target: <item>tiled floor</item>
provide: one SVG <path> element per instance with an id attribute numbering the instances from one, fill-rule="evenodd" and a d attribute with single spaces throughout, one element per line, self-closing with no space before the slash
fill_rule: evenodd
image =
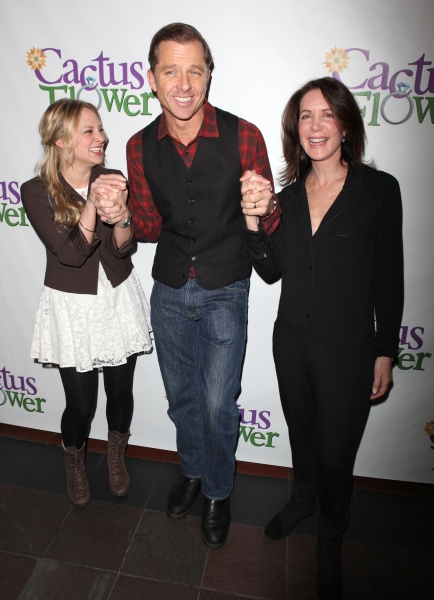
<path id="1" fill-rule="evenodd" d="M 135 458 L 140 453 L 131 448 L 127 462 L 131 480 L 131 492 L 124 498 L 114 498 L 108 492 L 106 457 L 102 452 L 88 451 L 86 464 L 93 501 L 83 509 L 72 508 L 66 496 L 63 458 L 57 434 L 45 435 L 44 443 L 11 438 L 10 427 L 0 426 L 0 600 L 176 600 L 232 600 L 236 598 L 276 600 L 306 600 L 314 598 L 316 526 L 316 515 L 302 524 L 288 539 L 273 542 L 263 537 L 263 526 L 288 498 L 292 483 L 281 474 L 289 471 L 275 469 L 275 478 L 243 473 L 237 473 L 232 501 L 232 525 L 228 539 L 223 549 L 210 551 L 202 543 L 200 533 L 201 500 L 190 515 L 179 521 L 171 521 L 163 511 L 168 492 L 179 471 L 172 454 L 161 451 L 147 452 L 154 460 Z M 344 544 L 344 599 L 421 600 L 434 598 L 434 486 L 411 484 L 394 485 L 390 482 L 357 478 L 351 509 L 352 518 Z M 89 447 L 102 450 L 105 444 L 95 442 Z"/>

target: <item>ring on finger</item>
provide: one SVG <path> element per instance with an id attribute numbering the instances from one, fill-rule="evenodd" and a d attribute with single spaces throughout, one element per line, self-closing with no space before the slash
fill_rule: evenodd
<path id="1" fill-rule="evenodd" d="M 112 224 L 111 220 L 107 220 L 106 222 L 108 225 L 112 225 Z"/>
<path id="2" fill-rule="evenodd" d="M 254 204 L 253 208 L 256 209 L 256 202 L 254 202 Z"/>

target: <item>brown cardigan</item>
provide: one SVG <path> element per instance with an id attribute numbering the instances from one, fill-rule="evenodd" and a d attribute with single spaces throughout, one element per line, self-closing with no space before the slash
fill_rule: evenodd
<path id="1" fill-rule="evenodd" d="M 22 202 L 30 222 L 46 248 L 47 262 L 44 284 L 48 287 L 64 292 L 97 295 L 99 262 L 101 263 L 107 276 L 113 287 L 117 286 L 128 278 L 133 268 L 130 253 L 136 246 L 133 230 L 129 240 L 117 249 L 112 229 L 97 217 L 94 241 L 90 245 L 82 233 L 78 224 L 71 228 L 56 228 L 53 223 L 53 212 L 49 195 L 40 178 L 36 177 L 24 183 L 21 187 Z M 75 202 L 83 204 L 84 200 L 60 175 L 60 179 L 65 190 Z M 120 171 L 106 169 L 97 165 L 92 169 L 89 185 L 101 174 L 112 173 L 120 173 Z"/>

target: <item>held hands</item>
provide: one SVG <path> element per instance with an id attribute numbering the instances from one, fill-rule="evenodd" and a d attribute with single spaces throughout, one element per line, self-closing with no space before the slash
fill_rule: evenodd
<path id="1" fill-rule="evenodd" d="M 383 356 L 376 359 L 374 367 L 374 379 L 372 389 L 372 394 L 370 397 L 371 401 L 383 396 L 387 392 L 392 381 L 392 358 Z"/>
<path id="2" fill-rule="evenodd" d="M 240 179 L 241 183 L 241 187 L 242 199 L 241 204 L 244 215 L 264 217 L 273 212 L 274 204 L 271 183 L 255 171 L 251 171 L 247 170 Z"/>
<path id="3" fill-rule="evenodd" d="M 241 205 L 243 213 L 245 217 L 247 227 L 252 230 L 258 230 L 258 223 L 259 217 L 263 217 L 269 215 L 274 209 L 274 202 L 271 183 L 255 171 L 247 170 L 240 179 L 241 183 L 241 188 L 242 198 Z"/>
<path id="4" fill-rule="evenodd" d="M 129 213 L 126 204 L 128 194 L 127 189 L 127 181 L 123 176 L 116 174 L 109 174 L 105 175 L 100 175 L 92 184 L 88 200 L 96 207 L 98 214 L 103 222 L 110 224 L 114 224 L 118 222 L 125 221 Z"/>

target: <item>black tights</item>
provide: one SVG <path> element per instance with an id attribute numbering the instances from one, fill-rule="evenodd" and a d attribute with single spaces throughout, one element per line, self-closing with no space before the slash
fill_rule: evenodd
<path id="1" fill-rule="evenodd" d="M 61 420 L 61 429 L 64 447 L 74 446 L 80 449 L 88 435 L 96 404 L 98 388 L 98 369 L 81 373 L 76 371 L 75 367 L 59 368 L 66 399 L 66 407 Z M 106 412 L 109 430 L 127 434 L 131 423 L 134 405 L 133 396 L 133 380 L 137 354 L 129 356 L 126 364 L 113 367 L 103 367 L 104 386 L 107 399 Z"/>

